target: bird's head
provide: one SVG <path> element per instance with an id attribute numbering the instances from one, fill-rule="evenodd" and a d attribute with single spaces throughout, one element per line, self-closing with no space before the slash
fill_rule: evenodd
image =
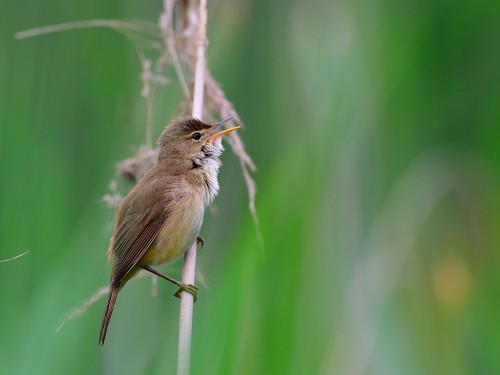
<path id="1" fill-rule="evenodd" d="M 220 130 L 221 125 L 231 120 L 230 118 L 214 124 L 207 124 L 198 119 L 191 117 L 183 117 L 174 120 L 166 127 L 160 136 L 157 143 L 159 152 L 159 161 L 171 159 L 184 160 L 190 159 L 193 163 L 193 166 L 199 166 L 206 158 L 215 158 L 221 155 L 223 148 L 221 142 L 221 137 L 226 134 L 239 128 L 238 126 L 223 130 Z"/>

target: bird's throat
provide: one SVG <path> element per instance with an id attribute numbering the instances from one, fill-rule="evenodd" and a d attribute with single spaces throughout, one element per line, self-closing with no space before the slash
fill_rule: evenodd
<path id="1" fill-rule="evenodd" d="M 205 204 L 207 206 L 214 200 L 218 193 L 219 189 L 218 177 L 218 172 L 220 164 L 219 161 L 212 158 L 208 158 L 203 160 L 201 167 L 197 170 L 200 171 L 203 182 L 202 186 Z"/>

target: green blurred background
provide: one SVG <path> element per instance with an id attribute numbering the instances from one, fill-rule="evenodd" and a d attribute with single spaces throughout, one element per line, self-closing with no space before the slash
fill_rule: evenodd
<path id="1" fill-rule="evenodd" d="M 240 133 L 257 166 L 258 206 L 265 250 L 261 254 L 248 208 L 247 194 L 237 159 L 229 150 L 223 156 L 220 194 L 202 229 L 206 245 L 199 253 L 199 267 L 207 281 L 195 306 L 192 374 L 500 374 L 500 230 L 500 3 L 488 1 L 263 1 L 209 0 L 209 65 L 247 126 Z M 172 297 L 175 288 L 160 281 L 157 297 L 152 297 L 149 277 L 130 283 L 120 296 L 104 349 L 96 346 L 104 303 L 102 299 L 56 334 L 55 327 L 65 314 L 107 284 L 109 275 L 105 254 L 114 214 L 100 201 L 115 175 L 114 163 L 130 156 L 143 141 L 147 110 L 141 92 L 140 65 L 131 42 L 109 28 L 75 30 L 16 41 L 14 32 L 57 23 L 93 19 L 141 19 L 157 22 L 161 1 L 2 1 L 0 13 L 0 259 L 31 251 L 25 257 L 0 265 L 0 372 L 4 374 L 155 374 L 175 372 L 179 300 Z M 179 87 L 175 83 L 160 91 L 155 106 L 154 135 L 178 112 Z M 180 262 L 163 269 L 171 276 L 180 277 Z"/>

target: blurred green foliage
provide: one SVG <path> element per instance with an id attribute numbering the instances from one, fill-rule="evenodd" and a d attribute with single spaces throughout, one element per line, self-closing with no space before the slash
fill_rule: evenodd
<path id="1" fill-rule="evenodd" d="M 209 0 L 209 65 L 247 126 L 240 132 L 259 169 L 255 176 L 259 190 L 257 202 L 265 245 L 264 255 L 259 251 L 238 162 L 229 149 L 223 156 L 220 195 L 202 230 L 206 246 L 199 252 L 199 267 L 208 282 L 195 306 L 192 374 L 500 374 L 499 284 L 500 206 L 500 47 L 500 2 L 288 1 L 231 1 Z M 56 334 L 55 326 L 65 314 L 109 282 L 105 256 L 113 215 L 101 201 L 115 175 L 114 163 L 129 156 L 144 140 L 146 106 L 141 96 L 140 65 L 131 42 L 109 29 L 75 30 L 16 41 L 14 32 L 44 25 L 91 19 L 143 19 L 156 22 L 161 6 L 161 1 L 4 1 L 0 16 L 0 260 L 30 250 L 24 257 L 0 265 L 0 369 L 3 374 L 158 374 L 175 372 L 178 310 L 173 287 L 160 282 L 158 297 L 152 297 L 149 277 L 130 283 L 120 296 L 104 349 L 96 345 L 104 301 L 98 302 Z M 177 110 L 179 88 L 175 83 L 162 90 L 156 100 L 154 123 L 156 136 Z M 180 262 L 164 269 L 173 276 L 180 276 Z"/>

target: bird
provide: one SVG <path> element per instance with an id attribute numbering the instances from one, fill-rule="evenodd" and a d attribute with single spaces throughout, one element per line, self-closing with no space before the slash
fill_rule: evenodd
<path id="1" fill-rule="evenodd" d="M 108 328 L 119 292 L 131 278 L 143 269 L 171 282 L 178 286 L 177 297 L 184 290 L 196 296 L 197 290 L 196 285 L 187 285 L 160 273 L 153 266 L 171 262 L 182 256 L 195 241 L 204 242 L 199 235 L 206 208 L 218 194 L 219 186 L 217 177 L 220 164 L 219 157 L 224 149 L 221 142 L 222 136 L 239 128 L 238 126 L 220 131 L 221 125 L 231 120 L 231 118 L 212 124 L 205 123 L 199 119 L 192 117 L 181 117 L 175 119 L 165 127 L 157 141 L 158 157 L 156 162 L 130 191 L 122 201 L 117 211 L 114 227 L 107 253 L 109 259 L 112 263 L 109 292 L 102 322 L 99 338 L 99 346 L 104 345 Z"/>

